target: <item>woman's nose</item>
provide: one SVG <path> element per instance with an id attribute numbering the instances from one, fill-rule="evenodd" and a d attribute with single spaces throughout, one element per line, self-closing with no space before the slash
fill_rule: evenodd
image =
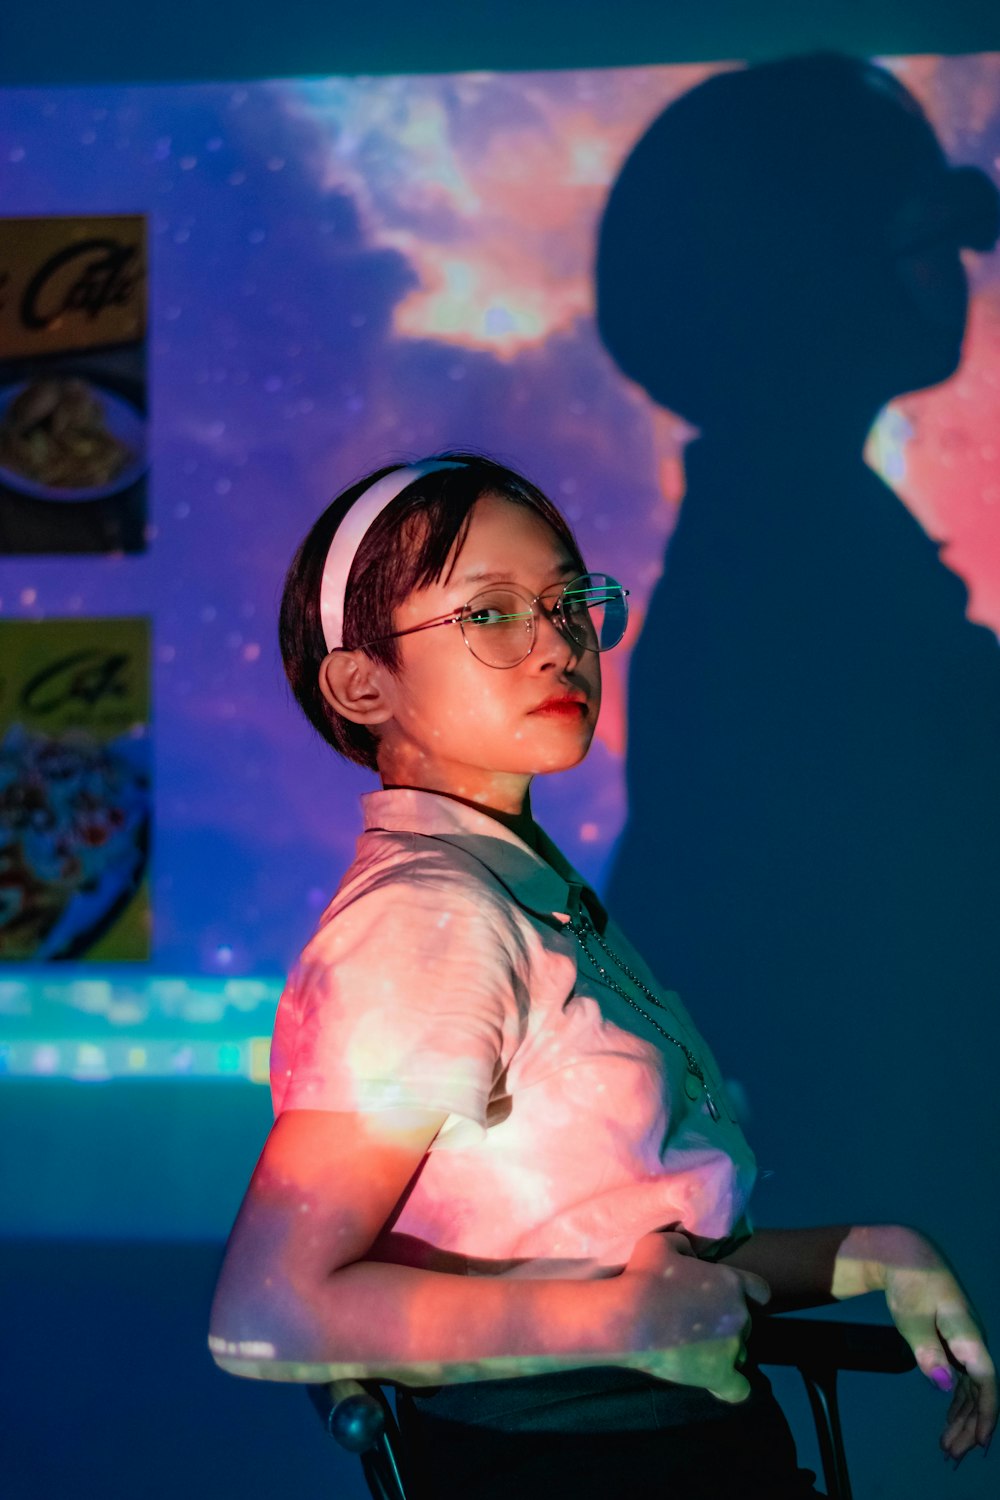
<path id="1" fill-rule="evenodd" d="M 569 634 L 558 603 L 550 609 L 538 600 L 535 606 L 535 638 L 533 653 L 538 661 L 552 659 L 561 662 L 577 658 L 582 649 Z"/>

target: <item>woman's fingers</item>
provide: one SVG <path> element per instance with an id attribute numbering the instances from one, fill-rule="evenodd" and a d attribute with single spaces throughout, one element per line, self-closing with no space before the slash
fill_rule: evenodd
<path id="1" fill-rule="evenodd" d="M 979 1398 L 977 1404 L 976 1441 L 985 1447 L 990 1442 L 997 1423 L 998 1411 L 998 1399 L 997 1380 L 994 1373 L 983 1377 L 977 1382 L 979 1389 Z"/>
<path id="2" fill-rule="evenodd" d="M 947 1441 L 942 1444 L 948 1456 L 958 1461 L 963 1458 L 977 1446 L 974 1418 L 961 1425 L 948 1435 Z"/>
<path id="3" fill-rule="evenodd" d="M 973 1442 L 987 1447 L 996 1425 L 998 1412 L 998 1397 L 996 1371 L 983 1337 L 964 1303 L 960 1309 L 949 1309 L 938 1316 L 937 1325 L 947 1346 L 952 1363 L 958 1365 L 961 1371 L 959 1382 L 967 1385 L 974 1398 Z"/>
<path id="4" fill-rule="evenodd" d="M 737 1404 L 747 1399 L 751 1391 L 750 1382 L 734 1367 L 723 1379 L 708 1387 L 710 1393 L 719 1399 L 731 1404 Z"/>
<path id="5" fill-rule="evenodd" d="M 968 1382 L 964 1377 L 960 1377 L 946 1416 L 946 1425 L 956 1420 L 962 1409 L 967 1407 L 973 1398 Z"/>
<path id="6" fill-rule="evenodd" d="M 945 1427 L 940 1441 L 943 1449 L 953 1456 L 957 1456 L 957 1447 L 961 1446 L 966 1433 L 971 1430 L 974 1440 L 977 1405 L 976 1393 L 971 1384 L 965 1377 L 960 1377 L 958 1388 L 949 1409 Z"/>
<path id="7" fill-rule="evenodd" d="M 951 1392 L 954 1381 L 947 1352 L 937 1333 L 935 1322 L 932 1316 L 909 1316 L 896 1316 L 896 1326 L 909 1345 L 920 1370 L 938 1389 Z"/>
<path id="8" fill-rule="evenodd" d="M 950 1351 L 940 1337 L 933 1317 L 912 1316 L 897 1318 L 897 1326 L 908 1343 L 923 1374 L 941 1391 L 954 1392 L 940 1444 L 950 1457 L 960 1461 L 977 1443 L 985 1444 L 996 1423 L 996 1383 L 985 1347 L 977 1340 L 948 1341 Z M 953 1366 L 958 1353 L 956 1342 L 965 1356 L 984 1370 L 979 1378 L 973 1369 L 956 1375 Z"/>
<path id="9" fill-rule="evenodd" d="M 988 1447 L 996 1420 L 996 1382 L 992 1376 L 980 1380 L 963 1373 L 959 1377 L 955 1398 L 950 1406 L 946 1425 L 940 1441 L 942 1449 L 953 1459 L 960 1460 L 976 1446 Z"/>
<path id="10" fill-rule="evenodd" d="M 745 1297 L 757 1303 L 763 1305 L 770 1301 L 771 1291 L 767 1282 L 761 1277 L 755 1273 L 737 1269 L 735 1273 L 741 1280 Z"/>
<path id="11" fill-rule="evenodd" d="M 678 1254 L 687 1257 L 693 1256 L 694 1252 L 690 1241 L 685 1235 L 667 1230 L 650 1232 L 640 1237 L 634 1245 L 628 1264 L 630 1270 L 655 1274 L 664 1272 Z"/>
<path id="12" fill-rule="evenodd" d="M 997 1387 L 996 1374 L 978 1318 L 954 1273 L 929 1244 L 932 1255 L 928 1265 L 887 1266 L 885 1288 L 887 1304 L 899 1331 L 907 1341 L 923 1374 L 941 1390 L 953 1393 L 940 1443 L 946 1454 L 958 1462 L 977 1444 L 987 1448 L 997 1422 Z"/>
<path id="13" fill-rule="evenodd" d="M 958 1462 L 976 1445 L 976 1426 L 977 1406 L 974 1391 L 968 1400 L 964 1402 L 959 1412 L 946 1428 L 941 1440 L 941 1445 L 946 1454 Z"/>

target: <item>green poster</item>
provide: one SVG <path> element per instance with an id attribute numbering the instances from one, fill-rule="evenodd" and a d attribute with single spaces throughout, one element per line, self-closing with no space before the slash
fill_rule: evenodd
<path id="1" fill-rule="evenodd" d="M 0 622 L 0 960 L 36 962 L 50 960 L 144 961 L 149 958 L 150 920 L 146 874 L 150 834 L 149 624 L 144 618 L 71 619 Z"/>

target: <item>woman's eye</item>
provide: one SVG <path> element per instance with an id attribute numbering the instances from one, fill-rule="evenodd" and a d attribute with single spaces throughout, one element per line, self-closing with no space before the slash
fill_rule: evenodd
<path id="1" fill-rule="evenodd" d="M 589 610 L 606 608 L 621 601 L 623 594 L 621 587 L 613 588 L 601 588 L 594 587 L 564 596 L 564 610 L 568 613 L 583 615 Z"/>
<path id="2" fill-rule="evenodd" d="M 524 621 L 531 619 L 531 609 L 525 610 L 524 603 L 518 596 L 502 592 L 485 597 L 479 602 L 472 601 L 466 618 L 468 623 L 477 626 L 523 626 Z"/>

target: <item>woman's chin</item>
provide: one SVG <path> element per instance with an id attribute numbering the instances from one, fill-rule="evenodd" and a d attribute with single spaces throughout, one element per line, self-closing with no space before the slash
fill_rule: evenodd
<path id="1" fill-rule="evenodd" d="M 531 774 L 550 774 L 571 769 L 580 764 L 588 754 L 593 737 L 590 733 L 585 740 L 578 741 L 575 745 L 567 745 L 548 749 L 535 757 Z"/>

